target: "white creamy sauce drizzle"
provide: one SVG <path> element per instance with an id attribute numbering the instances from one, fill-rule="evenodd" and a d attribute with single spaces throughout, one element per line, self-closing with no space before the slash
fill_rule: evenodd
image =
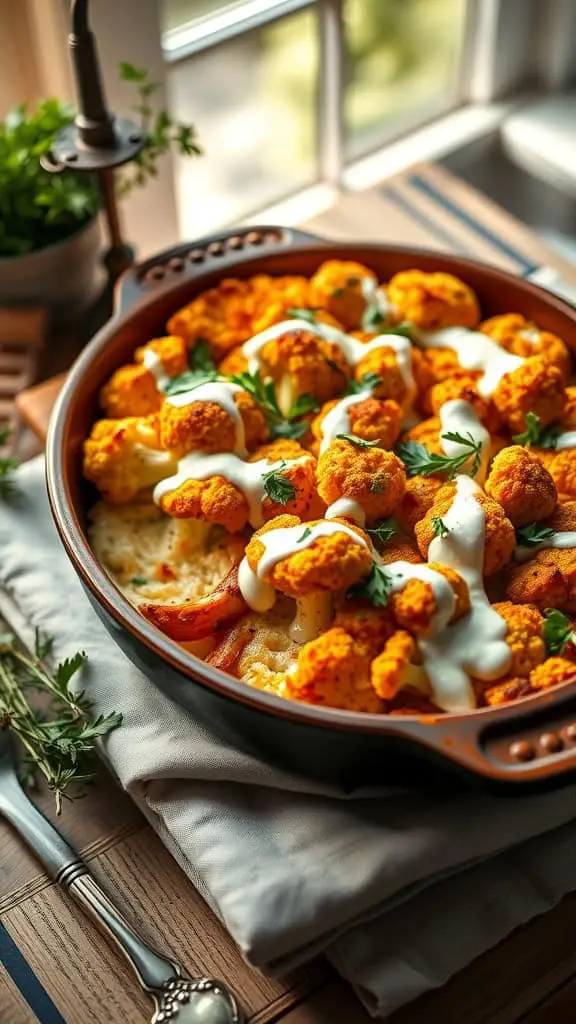
<path id="1" fill-rule="evenodd" d="M 240 412 L 234 400 L 234 395 L 243 391 L 240 386 L 229 382 L 215 382 L 208 382 L 184 392 L 167 396 L 166 402 L 172 406 L 181 408 L 196 402 L 210 402 L 216 404 L 225 411 L 235 424 L 235 443 L 234 454 L 240 457 L 247 456 L 244 425 Z"/>
<path id="2" fill-rule="evenodd" d="M 278 562 L 308 547 L 321 537 L 331 536 L 338 533 L 345 533 L 356 543 L 371 550 L 366 540 L 345 524 L 323 520 L 311 526 L 305 523 L 292 527 L 275 529 L 258 537 L 265 550 L 259 560 L 256 573 L 251 567 L 245 556 L 240 564 L 238 578 L 240 590 L 248 606 L 258 612 L 269 610 L 276 601 L 276 590 L 266 581 L 272 570 Z M 315 637 L 329 623 L 330 603 L 331 596 L 328 592 L 324 601 L 318 601 L 315 595 L 310 595 L 312 602 L 305 598 L 300 599 L 297 616 L 289 631 L 292 639 L 302 643 Z M 310 609 L 313 614 L 306 614 Z"/>
<path id="3" fill-rule="evenodd" d="M 340 400 L 336 404 L 327 414 L 322 421 L 321 426 L 322 439 L 319 449 L 320 454 L 324 453 L 332 441 L 336 439 L 338 434 L 352 434 L 349 412 L 350 408 L 364 401 L 372 396 L 372 390 L 368 388 L 360 392 L 347 396 Z"/>
<path id="4" fill-rule="evenodd" d="M 405 383 L 408 393 L 407 405 L 411 402 L 416 392 L 416 385 L 413 377 L 411 356 L 412 346 L 410 340 L 400 335 L 383 333 L 364 343 L 332 326 L 319 321 L 312 323 L 303 320 L 293 319 L 274 325 L 245 342 L 241 349 L 248 361 L 249 372 L 254 373 L 262 369 L 261 351 L 268 342 L 292 331 L 305 331 L 337 345 L 350 365 L 355 366 L 369 353 L 379 348 L 387 347 L 394 350 L 398 367 Z"/>
<path id="5" fill-rule="evenodd" d="M 572 531 L 561 531 L 555 533 L 553 536 L 545 539 L 537 545 L 529 546 L 525 546 L 519 545 L 515 551 L 515 561 L 522 563 L 528 561 L 539 551 L 546 549 L 558 549 L 556 550 L 576 548 L 576 532 Z"/>
<path id="6" fill-rule="evenodd" d="M 347 497 L 341 497 L 330 505 L 325 512 L 325 519 L 350 518 L 360 527 L 364 527 L 366 517 L 364 509 L 358 502 L 351 498 Z"/>
<path id="7" fill-rule="evenodd" d="M 378 286 L 377 279 L 369 276 L 364 276 L 361 281 L 361 290 L 367 306 L 376 306 L 385 317 L 391 311 L 391 306 L 388 297 L 384 288 Z"/>
<path id="8" fill-rule="evenodd" d="M 441 422 L 440 443 L 446 456 L 453 458 L 470 452 L 470 448 L 454 441 L 445 439 L 443 435 L 447 433 L 458 433 L 464 436 L 471 435 L 475 443 L 481 445 L 481 462 L 475 478 L 480 484 L 485 480 L 491 445 L 491 438 L 489 432 L 481 423 L 473 406 L 465 400 L 452 400 L 443 404 L 438 412 Z"/>
<path id="9" fill-rule="evenodd" d="M 555 449 L 557 451 L 568 450 L 576 447 L 576 430 L 562 432 L 556 440 Z"/>
<path id="10" fill-rule="evenodd" d="M 455 352 L 462 368 L 483 372 L 477 385 L 479 393 L 484 397 L 489 397 L 493 394 L 501 379 L 505 374 L 513 371 L 523 364 L 525 359 L 509 353 L 486 335 L 460 327 L 451 327 L 435 332 L 418 332 L 415 336 L 418 343 L 424 348 L 448 348 Z"/>
<path id="11" fill-rule="evenodd" d="M 143 365 L 155 378 L 158 389 L 163 390 L 171 379 L 165 372 L 162 361 L 159 355 L 151 349 L 145 349 L 143 356 Z"/>
<path id="12" fill-rule="evenodd" d="M 307 455 L 291 460 L 281 460 L 270 462 L 264 459 L 249 463 L 231 453 L 209 454 L 195 452 L 186 456 L 178 462 L 178 470 L 176 474 L 161 481 L 156 486 L 153 493 L 154 501 L 159 505 L 162 498 L 190 480 L 205 480 L 214 476 L 224 477 L 244 494 L 249 508 L 248 520 L 253 529 L 263 525 L 262 504 L 265 495 L 263 474 L 280 471 L 287 466 L 291 466 L 308 461 L 312 457 Z"/>

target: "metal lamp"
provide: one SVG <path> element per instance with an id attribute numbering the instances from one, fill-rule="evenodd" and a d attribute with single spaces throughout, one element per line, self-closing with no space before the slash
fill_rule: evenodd
<path id="1" fill-rule="evenodd" d="M 140 126 L 132 120 L 115 116 L 107 107 L 102 81 L 95 37 L 89 26 L 88 0 L 72 0 L 70 14 L 70 31 L 68 40 L 77 94 L 77 115 L 74 122 L 59 132 L 53 145 L 51 159 L 42 162 L 45 169 L 57 174 L 70 170 L 94 174 L 98 182 L 111 245 L 106 257 L 109 272 L 114 279 L 132 262 L 132 250 L 123 242 L 114 183 L 114 169 L 135 159 L 142 149 L 146 141 Z"/>

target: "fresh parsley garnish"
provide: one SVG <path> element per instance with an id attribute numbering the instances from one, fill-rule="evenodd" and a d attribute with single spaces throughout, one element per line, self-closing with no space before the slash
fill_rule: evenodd
<path id="1" fill-rule="evenodd" d="M 524 432 L 513 436 L 513 441 L 517 444 L 527 446 L 532 446 L 543 448 L 555 449 L 558 437 L 562 429 L 559 425 L 553 424 L 542 428 L 540 418 L 536 413 L 528 412 L 525 417 L 525 424 L 526 428 Z"/>
<path id="2" fill-rule="evenodd" d="M 317 309 L 310 309 L 295 307 L 290 307 L 285 311 L 290 317 L 308 322 L 314 324 L 317 322 Z"/>
<path id="3" fill-rule="evenodd" d="M 434 517 L 431 519 L 434 536 L 442 538 L 448 535 L 449 531 L 441 517 Z"/>
<path id="4" fill-rule="evenodd" d="M 368 332 L 379 328 L 385 323 L 386 317 L 379 305 L 375 303 L 367 305 L 362 316 L 362 329 Z"/>
<path id="5" fill-rule="evenodd" d="M 556 609 L 548 609 L 545 613 L 545 617 L 543 629 L 543 636 L 546 646 L 547 655 L 558 655 L 562 653 L 569 642 L 573 642 L 574 638 L 573 628 L 571 620 L 563 613 Z"/>
<path id="6" fill-rule="evenodd" d="M 0 499 L 7 500 L 13 497 L 16 491 L 16 487 L 11 475 L 14 470 L 18 468 L 19 464 L 19 460 L 15 457 L 11 456 L 4 456 L 0 458 Z M 8 442 L 10 435 L 10 429 L 6 426 L 0 426 L 0 448 Z"/>
<path id="7" fill-rule="evenodd" d="M 374 562 L 368 576 L 363 580 L 348 590 L 347 597 L 354 598 L 361 598 L 369 601 L 374 605 L 378 607 L 386 606 L 392 585 L 390 578 L 386 572 L 385 568 Z"/>
<path id="8" fill-rule="evenodd" d="M 0 717 L 2 728 L 10 730 L 24 747 L 23 774 L 28 783 L 34 783 L 38 771 L 43 774 L 54 794 L 57 813 L 61 811 L 63 796 L 82 795 L 83 788 L 94 779 L 94 762 L 95 740 L 106 735 L 121 723 L 122 716 L 117 713 L 91 718 L 91 703 L 84 691 L 71 691 L 69 684 L 85 663 L 86 655 L 81 652 L 57 664 L 52 672 L 43 662 L 51 654 L 53 641 L 37 632 L 34 655 L 23 651 L 11 635 L 0 637 Z M 29 690 L 40 691 L 50 696 L 49 709 L 41 714 L 30 706 L 26 697 Z"/>
<path id="9" fill-rule="evenodd" d="M 282 472 L 286 467 L 286 463 L 283 459 L 279 469 L 272 470 L 262 475 L 264 490 L 267 496 L 273 501 L 281 505 L 285 505 L 296 497 L 296 489 L 290 480 L 283 476 Z"/>
<path id="10" fill-rule="evenodd" d="M 371 537 L 383 544 L 387 543 L 398 531 L 398 525 L 392 516 L 372 527 L 365 530 Z"/>
<path id="11" fill-rule="evenodd" d="M 142 586 L 147 584 L 148 580 L 146 578 L 135 576 L 130 579 L 130 583 L 135 586 Z"/>
<path id="12" fill-rule="evenodd" d="M 380 443 L 380 439 L 369 441 L 363 439 L 353 434 L 348 434 L 342 433 L 336 435 L 337 439 L 345 440 L 351 443 L 356 447 L 362 449 L 366 449 L 376 447 Z"/>
<path id="13" fill-rule="evenodd" d="M 230 377 L 230 381 L 242 387 L 260 406 L 266 418 L 270 432 L 273 438 L 288 438 L 296 440 L 302 437 L 308 431 L 308 423 L 294 420 L 284 417 L 278 405 L 274 384 L 271 379 L 263 379 L 259 371 L 252 373 L 245 371 Z M 290 412 L 294 411 L 294 405 Z"/>
<path id="14" fill-rule="evenodd" d="M 410 441 L 399 444 L 396 449 L 397 454 L 404 464 L 408 477 L 419 475 L 427 476 L 440 472 L 447 473 L 449 479 L 453 479 L 465 466 L 472 459 L 470 470 L 471 476 L 475 476 L 480 466 L 482 451 L 481 442 L 476 442 L 470 433 L 466 436 L 453 432 L 448 432 L 441 437 L 462 445 L 466 450 L 458 456 L 448 456 L 430 452 L 428 448 L 420 442 Z"/>
<path id="15" fill-rule="evenodd" d="M 408 321 L 404 321 L 397 325 L 386 327 L 385 331 L 382 333 L 396 335 L 408 338 L 411 338 L 414 327 L 412 323 Z"/>
<path id="16" fill-rule="evenodd" d="M 516 530 L 516 537 L 518 545 L 526 547 L 533 547 L 554 536 L 555 531 L 550 527 L 544 526 L 538 522 L 534 522 Z"/>
<path id="17" fill-rule="evenodd" d="M 305 540 L 312 534 L 312 530 L 308 527 L 306 527 L 301 535 L 297 540 L 297 543 L 301 543 Z"/>
<path id="18" fill-rule="evenodd" d="M 376 373 L 371 372 L 364 375 L 361 380 L 350 380 L 347 385 L 346 391 L 346 395 L 357 394 L 364 392 L 371 392 L 377 388 L 382 382 L 382 378 Z"/>
<path id="19" fill-rule="evenodd" d="M 204 384 L 216 381 L 227 381 L 225 377 L 219 374 L 211 354 L 207 341 L 200 337 L 190 351 L 188 357 L 189 370 L 173 378 L 169 379 L 163 388 L 165 394 L 169 396 L 178 394 L 195 389 Z"/>
<path id="20" fill-rule="evenodd" d="M 305 415 L 311 412 L 318 412 L 320 407 L 319 403 L 315 397 L 304 393 L 297 398 L 288 411 L 287 416 L 287 420 L 292 420 Z"/>

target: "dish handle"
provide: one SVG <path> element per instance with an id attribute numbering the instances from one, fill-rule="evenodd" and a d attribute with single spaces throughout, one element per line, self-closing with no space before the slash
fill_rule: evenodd
<path id="1" fill-rule="evenodd" d="M 115 294 L 115 316 L 124 314 L 142 299 L 172 286 L 178 281 L 189 280 L 215 269 L 226 271 L 258 256 L 279 253 L 294 246 L 301 247 L 326 244 L 322 238 L 291 227 L 260 226 L 234 229 L 205 237 L 197 241 L 184 243 L 162 252 L 131 268 L 118 279 Z"/>
<path id="2" fill-rule="evenodd" d="M 409 724 L 407 719 L 402 722 L 401 731 L 428 747 L 430 751 L 448 758 L 466 770 L 498 782 L 521 786 L 527 784 L 549 783 L 576 771 L 576 679 L 563 686 L 561 692 L 553 688 L 526 702 L 508 704 L 499 708 L 495 716 L 482 711 L 460 718 L 447 715 L 438 717 L 432 722 L 421 719 Z"/>

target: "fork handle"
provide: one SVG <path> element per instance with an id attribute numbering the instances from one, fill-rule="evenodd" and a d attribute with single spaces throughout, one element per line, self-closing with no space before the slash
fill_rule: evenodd
<path id="1" fill-rule="evenodd" d="M 132 967 L 142 987 L 148 991 L 163 987 L 167 981 L 180 975 L 179 966 L 155 952 L 145 943 L 102 890 L 85 863 L 48 820 L 41 814 L 24 793 L 15 776 L 5 773 L 0 788 L 0 811 L 19 833 L 57 883 L 70 894 L 97 926 L 122 954 Z"/>

